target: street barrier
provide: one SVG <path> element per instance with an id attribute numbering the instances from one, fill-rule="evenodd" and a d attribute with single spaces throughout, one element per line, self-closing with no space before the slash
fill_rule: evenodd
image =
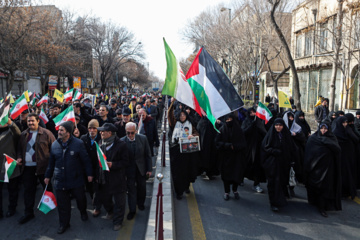
<path id="1" fill-rule="evenodd" d="M 157 198 L 156 211 L 156 224 L 155 226 L 156 240 L 162 240 L 164 239 L 163 218 L 163 213 L 164 215 L 163 208 L 163 195 L 162 184 L 163 174 L 159 173 L 157 176 L 158 181 L 159 179 L 158 190 Z"/>

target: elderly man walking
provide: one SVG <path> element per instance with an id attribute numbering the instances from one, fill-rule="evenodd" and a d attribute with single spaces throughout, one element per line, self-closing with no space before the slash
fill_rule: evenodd
<path id="1" fill-rule="evenodd" d="M 136 204 L 139 210 L 144 210 L 144 206 L 146 195 L 146 175 L 151 176 L 151 171 L 152 167 L 151 162 L 151 153 L 149 145 L 146 136 L 140 134 L 136 134 L 136 124 L 131 122 L 126 124 L 126 137 L 120 139 L 126 142 L 129 152 L 130 165 L 126 172 L 127 180 L 128 202 L 130 211 L 127 216 L 127 219 L 130 220 L 135 216 L 136 210 Z"/>
<path id="2" fill-rule="evenodd" d="M 95 198 L 100 197 L 101 201 L 108 213 L 107 218 L 110 219 L 112 214 L 113 222 L 113 230 L 117 231 L 121 229 L 123 220 L 124 219 L 126 200 L 126 178 L 125 171 L 129 164 L 129 157 L 126 143 L 119 139 L 116 135 L 117 128 L 111 123 L 105 123 L 104 126 L 97 128 L 101 135 L 101 140 L 99 146 L 103 152 L 105 154 L 110 171 L 103 171 L 103 176 L 99 175 L 99 188 L 95 194 Z M 114 204 L 112 200 L 114 197 Z"/>

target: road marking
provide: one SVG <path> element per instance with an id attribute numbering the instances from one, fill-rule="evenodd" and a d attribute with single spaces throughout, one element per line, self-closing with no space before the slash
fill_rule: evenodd
<path id="1" fill-rule="evenodd" d="M 356 203 L 360 204 L 360 199 L 357 197 L 355 197 L 354 200 Z"/>
<path id="2" fill-rule="evenodd" d="M 206 240 L 206 237 L 201 218 L 198 206 L 196 199 L 194 190 L 191 183 L 189 190 L 190 189 L 191 194 L 187 195 L 188 208 L 189 210 L 190 220 L 192 228 L 193 239 L 200 240 Z"/>
<path id="3" fill-rule="evenodd" d="M 128 221 L 130 220 L 123 221 L 123 225 L 119 232 L 119 234 L 117 238 L 117 240 L 127 240 L 131 239 L 131 237 L 133 229 L 134 223 L 135 223 L 136 215 L 135 216 L 132 220 Z M 129 211 L 128 209 L 127 209 L 124 216 L 124 220 L 125 220 L 127 215 Z M 124 223 L 125 221 L 125 225 Z"/>

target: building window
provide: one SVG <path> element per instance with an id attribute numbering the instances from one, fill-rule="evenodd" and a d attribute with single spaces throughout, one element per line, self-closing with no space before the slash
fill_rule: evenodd
<path id="1" fill-rule="evenodd" d="M 298 34 L 300 35 L 297 35 L 296 40 L 296 56 L 297 58 L 302 57 L 303 57 L 303 42 L 304 36 L 302 34 Z"/>
<path id="2" fill-rule="evenodd" d="M 312 47 L 312 32 L 310 31 L 306 33 L 305 36 L 305 56 L 307 56 L 311 55 L 312 51 L 311 53 Z"/>
<path id="3" fill-rule="evenodd" d="M 327 45 L 328 37 L 328 25 L 327 23 L 320 25 L 320 29 L 319 44 L 319 50 L 320 52 L 324 52 L 327 51 L 328 43 Z"/>
<path id="4" fill-rule="evenodd" d="M 360 47 L 360 18 L 356 18 L 355 23 L 355 25 L 354 30 L 355 28 L 354 37 L 354 47 L 355 49 L 359 49 Z"/>

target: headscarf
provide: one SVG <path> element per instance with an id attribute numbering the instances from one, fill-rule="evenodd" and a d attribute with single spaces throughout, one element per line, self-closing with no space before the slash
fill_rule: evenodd
<path id="1" fill-rule="evenodd" d="M 343 123 L 347 121 L 347 118 L 345 116 L 341 116 L 337 118 L 335 123 L 335 127 L 333 131 L 334 135 L 337 137 L 338 141 L 341 140 L 345 140 L 345 142 L 348 138 L 345 127 L 344 128 Z"/>
<path id="2" fill-rule="evenodd" d="M 303 133 L 307 136 L 310 131 L 311 134 L 311 129 L 305 118 L 305 116 L 304 112 L 300 110 L 301 111 L 297 111 L 295 115 L 295 121 L 301 128 Z M 304 118 L 305 119 L 300 119 L 300 116 L 303 116 Z"/>
<path id="3" fill-rule="evenodd" d="M 173 130 L 172 137 L 172 142 L 175 142 L 175 139 L 182 138 L 186 138 L 190 135 L 192 135 L 192 125 L 190 121 L 188 120 L 189 118 L 187 113 L 185 110 L 181 110 L 180 114 L 178 116 L 177 121 Z M 184 113 L 186 117 L 185 121 L 181 122 L 180 119 L 181 112 L 182 113 Z"/>
<path id="4" fill-rule="evenodd" d="M 299 126 L 294 120 L 291 124 L 288 118 L 289 114 L 294 116 L 289 110 L 287 113 L 286 111 L 283 117 L 283 121 L 284 119 L 285 124 L 289 129 L 291 133 L 300 133 L 302 130 L 300 126 Z"/>

